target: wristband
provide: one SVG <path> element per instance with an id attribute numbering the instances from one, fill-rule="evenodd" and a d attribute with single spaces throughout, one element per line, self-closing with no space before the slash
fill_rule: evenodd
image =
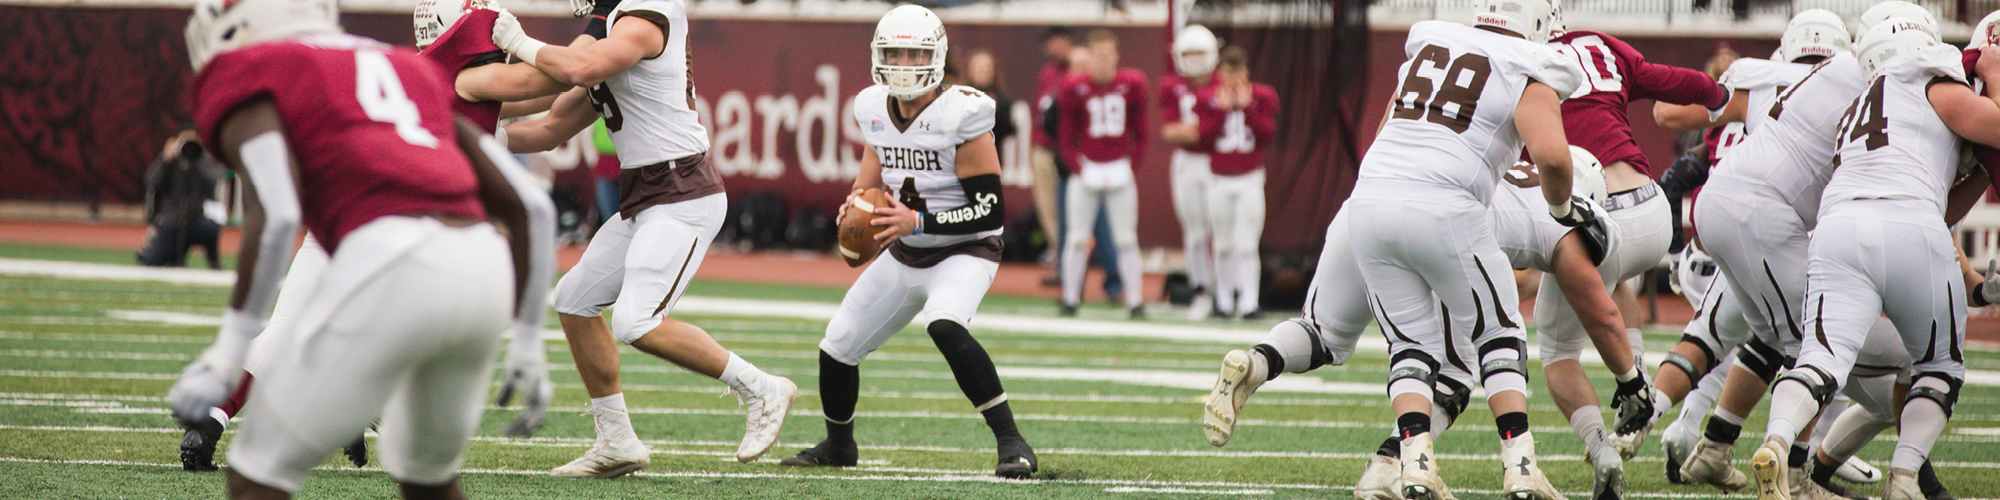
<path id="1" fill-rule="evenodd" d="M 1984 298 L 1983 288 L 1987 283 L 1983 282 L 1974 286 L 1970 291 L 1969 304 L 1972 307 L 1983 307 L 1992 304 Z"/>
<path id="2" fill-rule="evenodd" d="M 1570 202 L 1554 204 L 1549 205 L 1549 212 L 1555 219 L 1566 219 L 1571 215 L 1572 209 Z"/>
<path id="3" fill-rule="evenodd" d="M 928 217 L 928 214 L 923 212 L 916 212 L 916 221 L 913 227 L 912 235 L 919 235 L 924 233 L 924 229 L 925 223 Z"/>
<path id="4" fill-rule="evenodd" d="M 548 44 L 532 38 L 527 38 L 519 43 L 520 47 L 520 51 L 514 53 L 515 57 L 531 65 L 536 65 L 537 53 Z"/>
<path id="5" fill-rule="evenodd" d="M 1621 383 L 1630 381 L 1639 377 L 1640 375 L 1640 370 L 1636 365 L 1625 373 L 1617 374 L 1616 376 L 1616 380 Z"/>

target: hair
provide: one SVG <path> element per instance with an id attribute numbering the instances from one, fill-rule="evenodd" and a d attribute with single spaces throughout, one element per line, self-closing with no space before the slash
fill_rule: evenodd
<path id="1" fill-rule="evenodd" d="M 1231 45 L 1222 49 L 1219 54 L 1218 68 L 1247 69 L 1248 61 L 1248 55 L 1246 50 L 1239 46 Z"/>
<path id="2" fill-rule="evenodd" d="M 1086 36 L 1087 43 L 1094 44 L 1102 42 L 1107 42 L 1117 46 L 1118 40 L 1117 34 L 1107 29 L 1096 29 L 1089 32 Z"/>
<path id="3" fill-rule="evenodd" d="M 1070 27 L 1058 25 L 1049 27 L 1043 34 L 1041 39 L 1045 42 L 1051 39 L 1060 37 L 1074 39 L 1075 32 Z"/>
<path id="4" fill-rule="evenodd" d="M 984 56 L 992 60 L 994 64 L 993 80 L 991 83 L 991 88 L 996 90 L 1005 88 L 1004 81 L 1004 72 L 1001 71 L 997 56 L 990 50 L 983 48 L 976 48 L 968 52 L 962 61 L 968 72 L 972 60 L 982 56 Z M 960 71 L 961 75 L 966 74 L 966 71 Z M 968 80 L 967 85 L 971 85 Z"/>

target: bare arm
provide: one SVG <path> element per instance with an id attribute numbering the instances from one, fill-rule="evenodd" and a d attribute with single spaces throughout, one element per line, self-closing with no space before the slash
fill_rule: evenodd
<path id="1" fill-rule="evenodd" d="M 1748 106 L 1747 91 L 1736 91 L 1734 96 L 1727 105 L 1718 119 L 1710 121 L 1708 109 L 1700 104 L 1680 105 L 1656 100 L 1653 110 L 1655 121 L 1661 127 L 1675 132 L 1704 129 L 1728 123 L 1738 123 L 1744 121 Z"/>
<path id="2" fill-rule="evenodd" d="M 580 48 L 550 45 L 532 39 L 521 33 L 518 23 L 511 14 L 503 13 L 495 27 L 494 36 L 496 45 L 526 61 L 562 84 L 576 86 L 593 86 L 611 76 L 625 71 L 643 59 L 659 56 L 664 50 L 667 35 L 658 23 L 664 23 L 666 19 L 651 11 L 634 11 L 623 14 L 611 28 L 607 38 Z"/>
<path id="3" fill-rule="evenodd" d="M 1515 112 L 1515 124 L 1527 152 L 1542 176 L 1541 188 L 1546 202 L 1552 206 L 1570 204 L 1572 173 L 1571 157 L 1563 125 L 1559 97 L 1552 87 L 1532 81 L 1525 89 Z"/>
<path id="4" fill-rule="evenodd" d="M 2000 104 L 1995 103 L 1997 98 L 1976 93 L 1969 87 L 1957 82 L 1938 82 L 1930 85 L 1927 91 L 1928 99 L 1939 117 L 1954 133 L 1968 140 L 1993 147 L 2000 147 Z M 1987 94 L 2000 93 L 2000 86 L 1988 85 Z"/>
<path id="5" fill-rule="evenodd" d="M 523 101 L 502 103 L 500 118 L 504 120 L 526 116 L 549 111 L 560 94 L 554 94 Z"/>
<path id="6" fill-rule="evenodd" d="M 466 69 L 458 73 L 455 82 L 455 90 L 460 97 L 470 101 L 489 101 L 512 102 L 559 94 L 572 87 L 554 80 L 531 64 L 487 64 Z"/>
<path id="7" fill-rule="evenodd" d="M 596 119 L 596 113 L 589 103 L 586 89 L 575 88 L 557 97 L 548 115 L 534 119 L 517 122 L 507 125 L 505 129 L 508 150 L 517 153 L 547 151 L 555 148 L 590 126 Z"/>
<path id="8" fill-rule="evenodd" d="M 1627 373 L 1635 364 L 1620 311 L 1605 288 L 1597 267 L 1593 265 L 1586 247 L 1577 231 L 1573 231 L 1561 238 L 1551 256 L 1556 282 L 1564 297 L 1572 307 L 1591 341 L 1612 373 Z"/>

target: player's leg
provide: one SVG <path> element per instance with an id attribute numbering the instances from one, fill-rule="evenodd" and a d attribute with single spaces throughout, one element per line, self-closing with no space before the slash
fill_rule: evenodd
<path id="1" fill-rule="evenodd" d="M 959 386 L 974 409 L 982 415 L 996 439 L 997 455 L 996 475 L 1006 478 L 1024 479 L 1039 468 L 1039 462 L 1032 448 L 1017 428 L 1006 393 L 990 356 L 967 328 L 998 269 L 998 263 L 968 255 L 960 255 L 948 258 L 931 268 L 924 287 L 927 297 L 920 315 L 928 333 L 950 367 Z"/>
<path id="2" fill-rule="evenodd" d="M 1711 279 L 1696 303 L 1699 314 L 1684 327 L 1682 339 L 1665 356 L 1655 376 L 1657 412 L 1663 416 L 1671 411 L 1673 403 L 1682 403 L 1682 409 L 1663 431 L 1661 443 L 1666 459 L 1665 473 L 1670 482 L 1681 485 L 1686 482 L 1680 474 L 1680 469 L 1700 439 L 1701 418 L 1707 415 L 1721 392 L 1729 367 L 1735 360 L 1733 353 L 1749 334 L 1749 328 L 1733 290 L 1725 279 Z M 1636 453 L 1644 435 L 1618 434 L 1613 440 L 1622 453 Z M 1689 289 L 1688 280 L 1683 280 L 1683 290 Z M 1709 272 L 1716 272 L 1708 262 Z"/>
<path id="3" fill-rule="evenodd" d="M 506 329 L 512 312 L 512 273 L 493 271 L 511 268 L 506 242 L 490 225 L 444 231 L 431 242 L 412 251 L 410 259 L 434 272 L 422 276 L 423 283 L 404 282 L 398 289 L 401 298 L 417 297 L 434 298 L 380 313 L 375 321 L 392 326 L 396 334 L 422 338 L 427 356 L 416 360 L 409 372 L 395 386 L 383 411 L 378 447 L 384 471 L 401 486 L 406 498 L 462 498 L 456 481 L 470 438 L 477 430 L 492 372 L 491 365 L 502 341 L 491 333 Z"/>
<path id="4" fill-rule="evenodd" d="M 1877 271 L 1882 262 L 1870 255 L 1889 248 L 1872 241 L 1893 224 L 1871 215 L 1879 211 L 1867 206 L 1835 206 L 1825 214 L 1812 242 L 1804 323 L 1811 326 L 1815 338 L 1803 343 L 1796 366 L 1772 382 L 1768 422 L 1762 442 L 1750 462 L 1760 498 L 1789 498 L 1791 472 L 1787 468 L 1795 439 L 1813 421 L 1852 368 L 1854 360 L 1878 314 L 1884 311 L 1883 285 L 1892 285 Z M 1952 276 L 1956 276 L 1955 259 L 1944 257 L 1952 262 Z M 1923 260 L 1919 254 L 1906 260 Z M 1927 273 L 1919 279 L 1936 277 Z M 1889 311 L 1893 321 L 1897 312 Z"/>
<path id="5" fill-rule="evenodd" d="M 1233 275 L 1238 290 L 1237 315 L 1253 320 L 1260 308 L 1261 264 L 1259 250 L 1266 209 L 1264 195 L 1265 171 L 1259 170 L 1228 179 L 1234 200 L 1229 234 L 1232 265 L 1226 270 Z"/>
<path id="6" fill-rule="evenodd" d="M 1911 384 L 1902 412 L 1897 444 L 1891 463 L 1885 497 L 1889 499 L 1923 499 L 1917 476 L 1952 414 L 1965 379 L 1963 348 L 1966 321 L 1965 285 L 1952 248 L 1952 234 L 1934 219 L 1925 223 L 1906 216 L 1886 226 L 1882 235 L 1884 251 L 1876 265 L 1886 282 L 1883 309 L 1901 334 L 1905 351 L 1913 358 Z M 1900 203 L 1896 215 L 1908 214 L 1914 204 Z"/>
<path id="7" fill-rule="evenodd" d="M 1841 413 L 1827 412 L 1821 420 L 1832 422 L 1826 436 L 1813 454 L 1814 461 L 1809 480 L 1800 486 L 1801 493 L 1793 497 L 1814 500 L 1829 498 L 1833 490 L 1846 490 L 1832 481 L 1838 469 L 1882 431 L 1895 426 L 1897 407 L 1894 397 L 1897 374 L 1883 374 L 1870 377 L 1851 377 L 1841 392 L 1854 401 Z"/>
<path id="8" fill-rule="evenodd" d="M 1060 250 L 1063 241 L 1061 211 L 1057 206 L 1059 199 L 1067 194 L 1058 188 L 1062 182 L 1054 152 L 1046 148 L 1037 146 L 1032 148 L 1029 158 L 1033 176 L 1032 196 L 1038 222 L 1051 242 L 1051 250 L 1060 255 Z M 1043 263 L 1047 257 L 1043 256 Z"/>
<path id="9" fill-rule="evenodd" d="M 1062 304 L 1064 315 L 1074 315 L 1076 307 L 1080 305 L 1087 269 L 1087 260 L 1092 242 L 1092 227 L 1104 202 L 1096 191 L 1086 188 L 1080 180 L 1073 179 L 1065 184 L 1065 229 L 1063 239 L 1060 268 L 1062 287 Z M 1096 245 L 1106 245 L 1100 241 Z"/>
<path id="10" fill-rule="evenodd" d="M 1469 335 L 1473 339 L 1481 386 L 1485 389 L 1500 441 L 1503 491 L 1510 497 L 1531 496 L 1545 500 L 1562 498 L 1540 471 L 1527 411 L 1526 341 L 1518 308 L 1519 298 L 1508 261 L 1493 239 L 1487 214 L 1474 212 L 1451 222 L 1458 228 L 1478 228 L 1448 232 L 1448 239 L 1456 240 L 1454 259 L 1433 259 L 1423 277 L 1434 288 L 1453 335 Z"/>
<path id="11" fill-rule="evenodd" d="M 560 278 L 554 289 L 554 310 L 564 333 L 574 365 L 590 399 L 587 410 L 593 417 L 596 440 L 584 455 L 551 471 L 559 477 L 616 477 L 644 468 L 650 461 L 650 449 L 639 440 L 629 417 L 619 377 L 620 363 L 618 342 L 601 316 L 604 308 L 616 302 L 625 280 L 625 259 L 630 249 L 634 227 L 632 219 L 616 215 L 605 222 L 592 237 L 578 263 Z"/>
<path id="12" fill-rule="evenodd" d="M 1431 412 L 1437 377 L 1445 353 L 1446 339 L 1431 287 L 1417 268 L 1423 261 L 1453 252 L 1438 240 L 1446 227 L 1436 207 L 1419 208 L 1404 200 L 1350 199 L 1341 212 L 1350 216 L 1348 238 L 1370 295 L 1369 303 L 1390 344 L 1391 364 L 1387 385 L 1399 443 L 1401 493 L 1408 497 L 1435 499 L 1444 491 L 1432 445 L 1435 439 Z"/>
<path id="13" fill-rule="evenodd" d="M 762 456 L 774 442 L 798 390 L 795 384 L 784 377 L 768 374 L 723 347 L 699 327 L 670 317 L 673 307 L 692 280 L 720 226 L 727 202 L 724 194 L 718 194 L 698 199 L 646 208 L 633 218 L 635 228 L 625 263 L 626 277 L 613 312 L 612 333 L 640 350 L 700 374 L 720 380 L 734 392 L 747 410 L 745 436 L 736 454 L 739 461 L 747 462 Z"/>
<path id="14" fill-rule="evenodd" d="M 1613 498 L 1623 495 L 1622 456 L 1612 444 L 1594 387 L 1581 366 L 1579 358 L 1585 348 L 1594 344 L 1607 365 L 1624 380 L 1634 380 L 1640 376 L 1625 335 L 1624 325 L 1607 291 L 1605 269 L 1591 266 L 1588 259 L 1581 259 L 1583 246 L 1566 237 L 1558 247 L 1555 272 L 1543 273 L 1536 303 L 1536 325 L 1545 381 L 1552 399 L 1575 433 L 1583 442 L 1586 461 L 1592 465 L 1594 497 Z M 1588 312 L 1580 315 L 1577 311 L 1579 304 Z"/>
<path id="15" fill-rule="evenodd" d="M 1211 245 L 1212 223 L 1208 215 L 1206 198 L 1211 176 L 1206 155 L 1176 149 L 1172 156 L 1172 189 L 1174 208 L 1183 228 L 1183 244 L 1189 279 L 1196 291 L 1195 297 L 1190 306 L 1190 319 L 1199 319 L 1208 315 L 1212 306 L 1213 294 L 1216 289 L 1214 268 L 1215 260 Z"/>
<path id="16" fill-rule="evenodd" d="M 1106 192 L 1104 204 L 1105 213 L 1109 220 L 1114 245 L 1117 251 L 1118 272 L 1124 285 L 1124 303 L 1134 319 L 1144 317 L 1142 308 L 1144 288 L 1142 258 L 1138 244 L 1138 230 L 1139 204 L 1137 184 L 1128 183 Z"/>
<path id="17" fill-rule="evenodd" d="M 1214 180 L 1203 201 L 1210 216 L 1215 236 L 1213 240 L 1215 265 L 1215 309 L 1226 317 L 1233 318 L 1253 306 L 1243 304 L 1241 276 L 1236 272 L 1240 251 L 1237 240 L 1239 204 L 1235 202 L 1241 196 L 1238 183 L 1234 177 L 1214 176 Z"/>
<path id="18" fill-rule="evenodd" d="M 819 391 L 827 435 L 821 442 L 779 462 L 783 466 L 854 466 L 858 460 L 858 446 L 854 438 L 854 416 L 859 387 L 859 363 L 909 323 L 922 308 L 922 297 L 915 288 L 931 270 L 911 268 L 889 256 L 881 256 L 869 265 L 844 296 L 841 305 L 827 325 L 825 336 L 819 345 Z"/>
<path id="19" fill-rule="evenodd" d="M 232 417 L 244 407 L 255 379 L 253 374 L 264 370 L 273 354 L 271 350 L 282 343 L 275 340 L 279 336 L 268 333 L 288 331 L 331 259 L 315 238 L 308 234 L 294 256 L 275 303 L 271 318 L 262 334 L 253 339 L 245 361 L 245 372 L 237 388 L 226 403 L 211 410 L 211 421 L 185 432 L 180 446 L 183 470 L 196 471 L 217 470 L 212 458 L 218 442 Z"/>

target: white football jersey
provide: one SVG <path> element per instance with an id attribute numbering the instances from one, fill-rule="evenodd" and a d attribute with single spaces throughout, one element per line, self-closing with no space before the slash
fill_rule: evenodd
<path id="1" fill-rule="evenodd" d="M 695 98 L 687 42 L 686 0 L 626 0 L 614 10 L 607 21 L 614 24 L 626 17 L 635 17 L 659 23 L 666 37 L 664 50 L 655 58 L 641 60 L 628 70 L 611 76 L 588 91 L 592 104 L 604 119 L 623 168 L 637 168 L 706 152 L 709 148 L 709 135 L 693 108 Z"/>
<path id="2" fill-rule="evenodd" d="M 1839 136 L 1841 143 L 1834 161 L 1835 170 L 1824 191 L 1822 208 L 1854 199 L 1896 199 L 1921 200 L 1935 204 L 1938 215 L 1944 213 L 1946 195 L 1958 173 L 1961 141 L 1938 116 L 1926 94 L 1933 81 L 1942 79 L 1966 83 L 1961 54 L 1955 47 L 1939 44 L 1901 56 L 1875 75 L 1861 97 L 1857 98 L 1842 117 Z"/>
<path id="3" fill-rule="evenodd" d="M 1558 242 L 1574 229 L 1562 225 L 1549 216 L 1547 206 L 1539 187 L 1539 173 L 1531 166 L 1518 166 L 1503 174 L 1504 182 L 1498 185 L 1488 210 L 1496 243 L 1507 256 L 1513 269 L 1531 269 L 1553 273 L 1552 255 Z M 1609 217 L 1599 217 L 1610 237 L 1607 254 L 1618 246 L 1617 224 Z"/>
<path id="4" fill-rule="evenodd" d="M 1585 76 L 1573 57 L 1565 57 L 1549 46 L 1456 23 L 1429 21 L 1413 24 L 1405 48 L 1408 59 L 1398 70 L 1399 79 L 1389 118 L 1362 160 L 1359 177 L 1364 184 L 1371 179 L 1410 181 L 1460 188 L 1486 204 L 1502 173 L 1519 158 L 1523 144 L 1514 125 L 1514 111 L 1529 81 L 1538 81 L 1553 88 L 1561 99 L 1573 93 Z"/>
<path id="5" fill-rule="evenodd" d="M 886 87 L 878 85 L 863 89 L 855 98 L 854 117 L 863 132 L 864 139 L 880 160 L 882 180 L 890 195 L 917 211 L 935 213 L 969 205 L 956 168 L 955 156 L 957 147 L 990 132 L 995 122 L 995 101 L 984 93 L 967 86 L 950 86 L 939 91 L 939 96 L 911 120 L 903 121 L 895 113 L 893 99 L 888 96 Z M 997 229 L 968 235 L 911 235 L 900 240 L 904 245 L 927 248 L 946 246 L 1002 234 L 1002 230 Z"/>
<path id="6" fill-rule="evenodd" d="M 1744 126 L 1745 133 L 1754 133 L 1764 121 L 1770 119 L 1767 112 L 1779 94 L 1797 82 L 1813 69 L 1813 65 L 1787 62 L 1777 62 L 1761 59 L 1743 58 L 1735 61 L 1719 79 L 1722 84 L 1734 90 L 1748 92 Z"/>
<path id="7" fill-rule="evenodd" d="M 1771 193 L 1790 205 L 1809 227 L 1816 224 L 1821 194 L 1832 171 L 1831 160 L 1838 147 L 1836 137 L 1843 106 L 1834 103 L 1851 102 L 1866 89 L 1867 79 L 1853 53 L 1841 53 L 1822 62 L 1782 93 L 1769 109 L 1751 111 L 1767 117 L 1763 125 L 1740 144 L 1733 146 L 1712 171 L 1708 184 L 1712 186 L 1732 184 Z"/>

